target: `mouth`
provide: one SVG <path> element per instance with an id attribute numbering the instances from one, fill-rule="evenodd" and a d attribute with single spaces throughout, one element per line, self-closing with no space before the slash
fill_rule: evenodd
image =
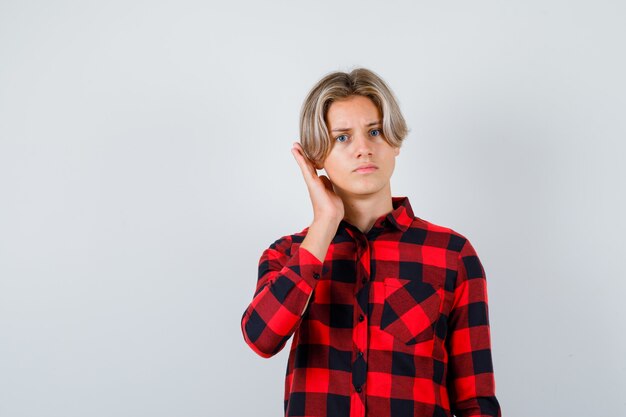
<path id="1" fill-rule="evenodd" d="M 354 170 L 354 172 L 361 173 L 370 173 L 375 171 L 379 168 L 377 166 L 372 164 L 367 164 L 369 165 L 365 165 Z"/>

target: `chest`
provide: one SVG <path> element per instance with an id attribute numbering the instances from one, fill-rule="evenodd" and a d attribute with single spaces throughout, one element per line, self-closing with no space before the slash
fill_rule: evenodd
<path id="1" fill-rule="evenodd" d="M 360 324 L 364 324 L 382 331 L 409 344 L 430 340 L 434 335 L 438 324 L 443 317 L 447 316 L 451 306 L 457 271 L 457 253 L 444 248 L 390 240 L 380 240 L 363 244 L 347 242 L 330 246 L 324 264 L 325 273 L 321 276 L 314 291 L 306 319 L 315 321 L 330 329 L 351 329 Z"/>

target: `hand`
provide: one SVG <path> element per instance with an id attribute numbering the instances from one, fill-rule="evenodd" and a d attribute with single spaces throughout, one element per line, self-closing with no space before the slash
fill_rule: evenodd
<path id="1" fill-rule="evenodd" d="M 307 158 L 300 144 L 296 142 L 293 146 L 292 152 L 300 168 L 309 192 L 314 212 L 314 221 L 335 221 L 338 225 L 344 217 L 344 206 L 340 197 L 334 192 L 332 183 L 328 177 L 324 175 L 318 176 L 317 171 L 312 161 Z"/>

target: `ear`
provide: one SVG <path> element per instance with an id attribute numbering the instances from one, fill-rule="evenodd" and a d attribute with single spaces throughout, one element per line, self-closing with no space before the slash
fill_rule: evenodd
<path id="1" fill-rule="evenodd" d="M 400 147 L 394 147 L 394 150 L 395 156 L 398 156 L 400 152 Z"/>
<path id="2" fill-rule="evenodd" d="M 314 161 L 313 163 L 314 167 L 318 170 L 320 170 L 324 169 L 326 157 L 322 160 Z"/>

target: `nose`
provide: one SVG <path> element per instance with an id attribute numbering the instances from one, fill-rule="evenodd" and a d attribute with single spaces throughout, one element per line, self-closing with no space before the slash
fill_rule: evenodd
<path id="1" fill-rule="evenodd" d="M 369 137 L 366 133 L 359 133 L 354 135 L 354 140 L 356 157 L 359 158 L 365 156 L 371 156 L 373 153 L 373 145 Z"/>

